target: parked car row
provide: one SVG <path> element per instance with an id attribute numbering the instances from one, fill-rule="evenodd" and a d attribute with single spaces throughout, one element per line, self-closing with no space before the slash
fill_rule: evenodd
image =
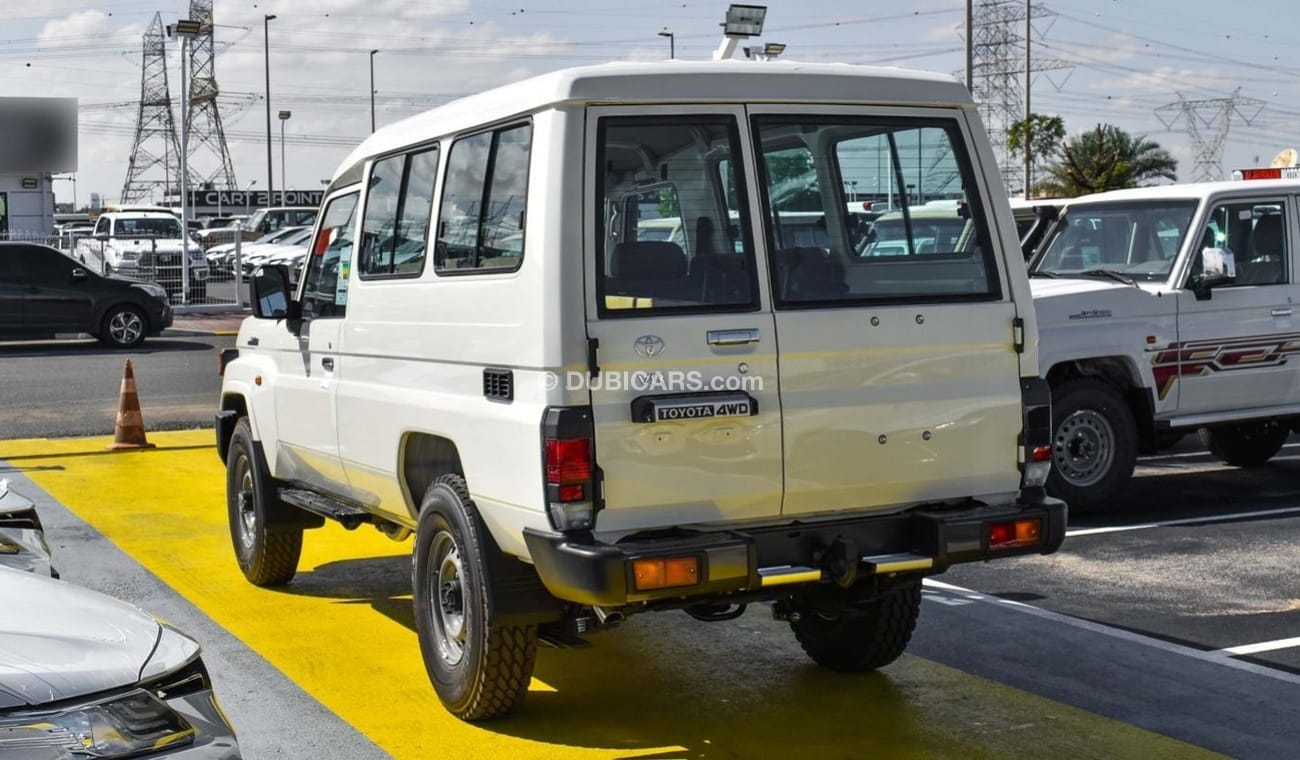
<path id="1" fill-rule="evenodd" d="M 235 733 L 219 704 L 197 641 L 165 622 L 132 605 L 61 580 L 52 567 L 49 547 L 35 506 L 0 480 L 0 611 L 0 721 L 0 758 L 183 758 L 187 760 L 239 760 L 240 753 Z"/>

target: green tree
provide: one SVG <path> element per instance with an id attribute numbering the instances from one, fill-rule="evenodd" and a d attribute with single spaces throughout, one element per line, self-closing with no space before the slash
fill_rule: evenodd
<path id="1" fill-rule="evenodd" d="M 1064 122 L 1060 116 L 1031 113 L 1027 118 L 1014 122 L 1010 127 L 1008 133 L 1007 146 L 1012 155 L 1020 155 L 1023 163 L 1030 169 L 1030 176 L 1026 178 L 1026 186 L 1032 188 L 1033 169 L 1044 160 L 1054 157 L 1059 150 L 1066 133 Z"/>
<path id="2" fill-rule="evenodd" d="M 1070 197 L 1109 190 L 1135 187 L 1162 179 L 1176 181 L 1177 162 L 1169 152 L 1145 136 L 1134 136 L 1114 125 L 1098 124 L 1096 128 L 1071 137 L 1061 146 L 1058 159 L 1044 167 L 1048 178 L 1038 185 L 1039 191 L 1051 197 Z"/>

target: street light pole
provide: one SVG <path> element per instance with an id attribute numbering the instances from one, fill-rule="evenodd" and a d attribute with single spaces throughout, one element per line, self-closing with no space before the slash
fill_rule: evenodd
<path id="1" fill-rule="evenodd" d="M 264 41 L 266 101 L 266 134 L 268 206 L 274 206 L 274 196 L 272 142 L 271 111 L 269 71 L 269 21 L 278 18 L 273 14 L 265 14 L 264 19 Z"/>
<path id="2" fill-rule="evenodd" d="M 180 200 L 182 229 L 181 258 L 183 271 L 187 269 L 188 213 L 188 141 L 189 137 L 188 120 L 189 97 L 187 72 L 189 36 L 181 33 L 181 46 L 180 50 L 181 68 L 181 134 L 180 157 Z"/>
<path id="3" fill-rule="evenodd" d="M 277 114 L 280 120 L 281 132 L 281 155 L 282 171 L 281 175 L 282 189 L 282 199 L 284 193 L 287 189 L 287 175 L 285 159 L 285 145 L 284 140 L 285 124 L 291 116 L 291 111 L 283 110 Z"/>
<path id="4" fill-rule="evenodd" d="M 369 54 L 370 70 L 370 109 L 371 131 L 373 133 L 376 127 L 375 120 L 375 95 L 374 72 L 374 57 L 379 50 L 370 50 Z"/>
<path id="5" fill-rule="evenodd" d="M 658 32 L 658 36 L 667 37 L 670 43 L 670 59 L 675 59 L 675 36 L 673 32 L 665 30 Z"/>

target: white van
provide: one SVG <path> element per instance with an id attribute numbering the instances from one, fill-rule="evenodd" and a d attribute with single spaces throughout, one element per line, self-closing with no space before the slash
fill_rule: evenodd
<path id="1" fill-rule="evenodd" d="M 750 603 L 769 602 L 815 662 L 843 672 L 879 668 L 904 652 L 920 607 L 920 580 L 958 563 L 1056 551 L 1064 536 L 1065 505 L 1046 496 L 1050 410 L 1039 363 L 1030 292 L 996 162 L 967 91 L 951 77 L 854 66 L 721 61 L 612 64 L 560 71 L 466 98 L 377 131 L 346 159 L 329 185 L 300 285 L 291 293 L 284 272 L 264 267 L 252 279 L 255 308 L 225 365 L 217 441 L 228 468 L 229 517 L 237 562 L 252 584 L 287 584 L 295 574 L 304 531 L 330 517 L 352 527 L 369 522 L 396 540 L 415 534 L 413 588 L 420 643 L 430 678 L 447 709 L 466 720 L 505 714 L 526 692 L 539 639 L 561 645 L 645 611 L 680 609 L 703 621 L 732 620 Z M 961 243 L 916 256 L 857 257 L 840 176 L 880 157 L 932 198 L 965 193 Z M 806 189 L 797 213 L 818 219 L 819 237 L 772 208 L 772 196 L 793 174 Z M 900 173 L 881 180 L 895 198 L 907 195 Z"/>

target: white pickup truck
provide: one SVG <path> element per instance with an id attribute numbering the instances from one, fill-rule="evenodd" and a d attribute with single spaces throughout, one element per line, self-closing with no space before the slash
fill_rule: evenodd
<path id="1" fill-rule="evenodd" d="M 1053 389 L 1053 471 L 1047 489 L 1074 507 L 1104 504 L 1131 475 L 1137 454 L 1155 452 L 1163 440 L 1197 428 L 1211 452 L 1230 465 L 1259 466 L 1277 453 L 1300 418 L 1300 321 L 1294 313 L 1300 293 L 1296 256 L 1298 180 L 1273 180 L 1159 186 L 1092 195 L 1070 201 L 1031 263 L 1030 275 L 1040 332 L 1040 367 Z"/>
<path id="2" fill-rule="evenodd" d="M 208 265 L 202 249 L 195 241 L 182 239 L 180 219 L 170 213 L 140 211 L 107 212 L 97 218 L 92 235 L 79 241 L 75 252 L 78 258 L 92 266 L 98 266 L 103 275 L 117 274 L 156 282 L 166 290 L 171 304 L 179 303 L 183 298 L 187 279 L 181 263 L 188 260 L 188 301 L 201 301 L 206 295 Z"/>

